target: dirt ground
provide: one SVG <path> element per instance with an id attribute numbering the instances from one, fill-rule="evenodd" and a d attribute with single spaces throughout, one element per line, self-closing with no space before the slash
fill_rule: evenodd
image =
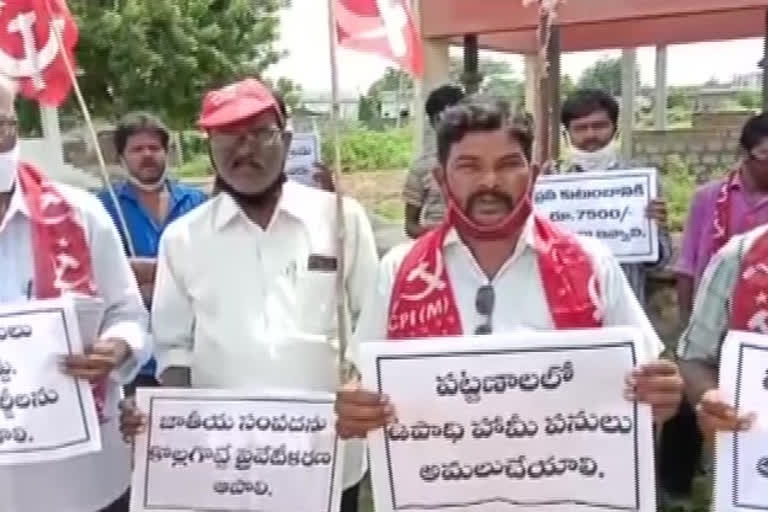
<path id="1" fill-rule="evenodd" d="M 359 200 L 367 210 L 373 212 L 390 221 L 401 221 L 403 216 L 402 189 L 406 173 L 402 170 L 394 170 L 390 171 L 382 171 L 360 172 L 345 175 L 343 179 L 343 185 L 345 193 Z"/>

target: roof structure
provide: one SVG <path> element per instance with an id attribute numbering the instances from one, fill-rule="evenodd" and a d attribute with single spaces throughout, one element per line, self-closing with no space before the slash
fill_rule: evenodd
<path id="1" fill-rule="evenodd" d="M 768 10 L 768 0 L 566 0 L 559 9 L 560 49 L 565 52 L 724 40 L 764 36 L 766 31 L 766 14 Z M 515 53 L 535 53 L 536 47 L 537 7 L 523 7 L 521 0 L 421 0 L 422 26 L 424 38 L 449 38 L 460 45 L 464 34 L 478 34 L 480 48 Z"/>

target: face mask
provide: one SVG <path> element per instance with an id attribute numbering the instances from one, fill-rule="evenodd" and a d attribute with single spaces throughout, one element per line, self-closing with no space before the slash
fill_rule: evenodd
<path id="1" fill-rule="evenodd" d="M 589 152 L 580 150 L 575 147 L 571 147 L 570 152 L 570 159 L 571 163 L 580 167 L 585 171 L 596 171 L 607 170 L 615 167 L 619 164 L 618 151 L 615 143 L 612 142 L 597 151 Z"/>
<path id="2" fill-rule="evenodd" d="M 533 187 L 533 180 L 530 176 L 525 193 L 518 203 L 508 215 L 497 224 L 489 226 L 476 224 L 461 208 L 446 184 L 444 190 L 448 200 L 448 220 L 456 227 L 458 231 L 478 240 L 491 241 L 500 240 L 510 237 L 519 232 L 533 211 L 531 199 L 531 194 Z"/>
<path id="3" fill-rule="evenodd" d="M 12 149 L 6 152 L 0 153 L 0 193 L 6 193 L 11 191 L 15 182 L 19 161 L 19 156 L 20 150 L 18 142 Z"/>

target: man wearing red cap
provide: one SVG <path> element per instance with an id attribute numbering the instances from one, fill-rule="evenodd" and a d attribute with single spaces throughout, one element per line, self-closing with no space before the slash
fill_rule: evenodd
<path id="1" fill-rule="evenodd" d="M 257 80 L 246 79 L 205 95 L 199 126 L 207 132 L 219 192 L 213 199 L 172 224 L 161 238 L 151 322 L 157 346 L 158 374 L 163 385 L 213 388 L 286 389 L 333 392 L 336 388 L 336 318 L 335 273 L 337 265 L 336 242 L 336 200 L 333 194 L 286 180 L 284 168 L 290 140 L 285 114 L 271 92 Z M 362 207 L 352 199 L 345 199 L 344 214 L 347 235 L 345 280 L 349 315 L 357 317 L 364 293 L 373 283 L 377 261 L 373 232 Z M 349 443 L 345 450 L 343 511 L 355 512 L 357 504 L 357 486 L 365 470 L 362 443 Z"/>
<path id="2" fill-rule="evenodd" d="M 438 126 L 438 155 L 441 166 L 436 175 L 449 205 L 446 221 L 416 241 L 395 248 L 382 260 L 378 277 L 359 320 L 356 335 L 360 341 L 391 340 L 541 330 L 632 326 L 640 329 L 644 340 L 637 346 L 639 366 L 627 377 L 626 398 L 651 404 L 657 422 L 663 422 L 675 413 L 681 398 L 682 382 L 674 362 L 657 360 L 663 347 L 611 253 L 600 242 L 567 234 L 544 219 L 532 214 L 531 194 L 539 169 L 530 163 L 532 140 L 529 127 L 510 114 L 506 105 L 472 98 L 446 110 Z M 337 404 L 338 430 L 343 438 L 363 437 L 394 419 L 396 404 L 390 404 L 384 396 L 358 389 L 339 391 Z"/>

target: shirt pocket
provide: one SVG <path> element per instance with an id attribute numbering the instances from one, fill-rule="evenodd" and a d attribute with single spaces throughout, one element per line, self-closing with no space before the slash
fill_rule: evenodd
<path id="1" fill-rule="evenodd" d="M 332 271 L 323 271 L 305 270 L 299 274 L 297 285 L 297 298 L 298 312 L 297 325 L 301 331 L 309 334 L 330 335 L 336 330 L 336 308 L 335 291 L 336 273 Z"/>

